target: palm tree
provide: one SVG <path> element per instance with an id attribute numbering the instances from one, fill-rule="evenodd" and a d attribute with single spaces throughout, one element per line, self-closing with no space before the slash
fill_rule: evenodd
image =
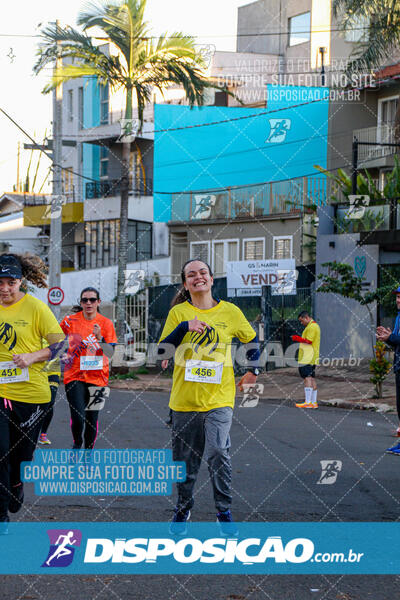
<path id="1" fill-rule="evenodd" d="M 371 74 L 380 70 L 385 62 L 390 58 L 398 60 L 400 45 L 400 0 L 333 0 L 333 10 L 334 16 L 338 17 L 341 25 L 344 29 L 353 27 L 364 20 L 365 24 L 365 35 L 355 45 L 346 70 L 347 74 Z M 394 136 L 396 143 L 400 143 L 400 102 L 399 100 L 394 120 Z M 399 148 L 395 148 L 398 153 Z"/>
<path id="2" fill-rule="evenodd" d="M 147 0 L 106 0 L 98 3 L 89 3 L 78 16 L 77 23 L 82 31 L 69 26 L 62 28 L 56 24 L 49 24 L 42 29 L 37 61 L 33 72 L 38 73 L 49 64 L 53 64 L 57 57 L 73 59 L 71 64 L 65 64 L 55 70 L 51 80 L 42 92 L 48 93 L 59 84 L 75 78 L 96 77 L 100 86 L 109 85 L 111 89 L 123 89 L 125 93 L 125 118 L 129 121 L 133 118 L 133 98 L 135 94 L 140 133 L 143 123 L 144 106 L 151 100 L 151 93 L 156 89 L 162 93 L 169 85 L 176 84 L 183 86 L 189 104 L 203 105 L 205 88 L 214 87 L 203 75 L 205 64 L 201 54 L 196 51 L 193 37 L 177 32 L 168 37 L 166 33 L 157 39 L 149 37 L 148 24 L 143 20 Z M 123 339 L 125 313 L 124 274 L 127 265 L 128 243 L 128 216 L 129 170 L 131 142 L 124 141 L 122 152 L 120 229 L 117 294 L 117 333 L 119 340 Z M 104 39 L 115 52 L 103 51 L 86 32 L 93 27 L 100 28 L 104 35 Z"/>
<path id="3" fill-rule="evenodd" d="M 396 53 L 400 47 L 400 0 L 333 0 L 333 8 L 334 16 L 339 18 L 340 23 L 343 28 L 361 27 L 357 23 L 365 22 L 365 34 L 360 41 L 356 43 L 350 58 L 348 72 L 359 73 L 367 73 L 379 70 L 384 62 Z"/>

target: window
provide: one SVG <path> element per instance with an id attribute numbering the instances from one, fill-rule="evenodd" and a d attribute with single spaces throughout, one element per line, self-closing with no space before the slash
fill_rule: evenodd
<path id="1" fill-rule="evenodd" d="M 107 221 L 92 221 L 86 222 L 85 229 L 86 264 L 85 269 L 107 266 L 116 264 L 118 254 L 119 224 L 119 220 L 111 220 Z"/>
<path id="2" fill-rule="evenodd" d="M 238 240 L 219 240 L 217 241 L 213 241 L 212 246 L 212 267 L 215 276 L 224 276 L 226 273 L 226 261 L 237 261 L 239 252 L 239 244 Z"/>
<path id="3" fill-rule="evenodd" d="M 73 191 L 73 179 L 72 166 L 63 169 L 62 171 L 63 193 L 66 194 L 71 194 Z"/>
<path id="4" fill-rule="evenodd" d="M 368 41 L 369 16 L 363 15 L 357 15 L 359 16 L 354 16 L 350 19 L 347 22 L 345 33 L 345 41 L 350 42 L 364 42 Z"/>
<path id="5" fill-rule="evenodd" d="M 78 248 L 78 264 L 79 270 L 84 270 L 86 265 L 85 260 L 85 246 L 83 245 L 79 245 Z"/>
<path id="6" fill-rule="evenodd" d="M 263 260 L 264 258 L 265 238 L 255 238 L 253 239 L 249 239 L 243 240 L 243 260 Z"/>
<path id="7" fill-rule="evenodd" d="M 104 86 L 100 86 L 100 124 L 108 124 L 109 120 L 109 89 L 108 84 Z"/>
<path id="8" fill-rule="evenodd" d="M 78 90 L 78 117 L 79 121 L 78 125 L 80 129 L 84 127 L 84 102 L 83 87 L 79 87 Z"/>
<path id="9" fill-rule="evenodd" d="M 395 117 L 399 98 L 397 97 L 393 97 L 389 98 L 378 100 L 378 121 L 380 125 L 393 125 L 395 121 Z"/>
<path id="10" fill-rule="evenodd" d="M 204 242 L 190 242 L 190 259 L 198 259 L 208 263 L 210 262 L 209 256 L 210 254 L 210 244 L 209 240 Z"/>
<path id="11" fill-rule="evenodd" d="M 302 14 L 289 18 L 289 46 L 293 46 L 304 43 L 310 41 L 311 15 L 310 11 Z"/>
<path id="12" fill-rule="evenodd" d="M 283 236 L 279 237 L 273 237 L 273 259 L 277 260 L 284 259 L 288 259 L 292 258 L 292 236 Z"/>
<path id="13" fill-rule="evenodd" d="M 106 147 L 102 146 L 100 149 L 100 178 L 104 179 L 108 177 L 108 173 L 109 153 L 109 149 Z"/>
<path id="14" fill-rule="evenodd" d="M 128 262 L 134 262 L 144 260 L 148 260 L 152 258 L 152 224 L 130 220 L 128 222 Z"/>
<path id="15" fill-rule="evenodd" d="M 68 111 L 68 120 L 71 121 L 73 120 L 73 90 L 68 90 L 68 105 L 67 103 Z"/>

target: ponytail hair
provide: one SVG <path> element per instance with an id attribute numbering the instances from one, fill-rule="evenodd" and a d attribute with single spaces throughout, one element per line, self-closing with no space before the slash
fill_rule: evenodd
<path id="1" fill-rule="evenodd" d="M 26 282 L 28 281 L 39 288 L 48 288 L 47 279 L 48 267 L 40 257 L 30 253 L 26 252 L 22 254 L 12 254 L 8 253 L 1 256 L 11 257 L 20 263 L 23 278 L 22 283 L 23 289 L 27 288 Z"/>
<path id="2" fill-rule="evenodd" d="M 171 303 L 171 308 L 186 301 L 190 300 L 190 294 L 188 290 L 187 291 L 183 284 L 173 299 Z M 182 285 L 186 279 L 185 270 L 186 266 L 191 263 L 197 261 L 202 262 L 208 269 L 210 276 L 213 277 L 213 273 L 211 269 L 210 265 L 203 260 L 199 258 L 192 258 L 184 263 L 181 271 L 181 275 Z"/>

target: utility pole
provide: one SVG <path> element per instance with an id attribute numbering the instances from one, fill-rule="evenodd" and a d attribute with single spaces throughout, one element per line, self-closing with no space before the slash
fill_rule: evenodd
<path id="1" fill-rule="evenodd" d="M 17 162 L 17 175 L 16 188 L 16 192 L 19 193 L 20 191 L 20 142 L 18 142 Z"/>
<path id="2" fill-rule="evenodd" d="M 62 83 L 59 83 L 53 93 L 53 180 L 50 219 L 49 271 L 49 287 L 60 287 L 61 279 L 61 256 L 62 234 L 62 173 L 61 169 L 62 153 Z M 60 306 L 51 305 L 50 307 L 58 321 L 60 318 Z M 62 66 L 62 60 L 59 51 L 56 59 L 55 72 Z M 59 27 L 59 22 L 57 19 L 56 23 L 57 31 Z M 59 41 L 56 46 L 60 46 Z"/>

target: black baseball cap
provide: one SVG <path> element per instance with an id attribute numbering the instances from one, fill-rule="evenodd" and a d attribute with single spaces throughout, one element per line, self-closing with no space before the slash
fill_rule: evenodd
<path id="1" fill-rule="evenodd" d="M 20 261 L 14 255 L 4 254 L 0 256 L 0 277 L 6 277 L 14 279 L 22 279 L 23 275 Z"/>

